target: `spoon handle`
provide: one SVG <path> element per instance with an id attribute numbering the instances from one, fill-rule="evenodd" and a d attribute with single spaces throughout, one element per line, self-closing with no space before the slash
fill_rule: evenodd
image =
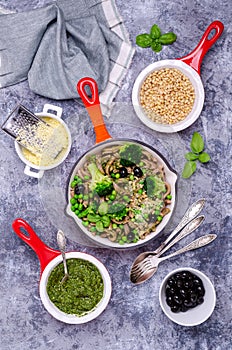
<path id="1" fill-rule="evenodd" d="M 180 249 L 173 253 L 161 258 L 158 259 L 161 261 L 162 261 L 172 257 L 183 253 L 189 251 L 194 250 L 198 248 L 202 247 L 210 243 L 214 240 L 216 239 L 217 235 L 215 234 L 208 234 L 203 236 L 202 236 L 190 243 L 186 246 Z"/>
<path id="2" fill-rule="evenodd" d="M 159 254 L 159 256 L 161 255 L 169 249 L 175 244 L 188 235 L 198 228 L 202 223 L 203 222 L 205 217 L 203 215 L 195 218 L 187 224 L 175 238 L 167 245 L 165 247 Z"/>
<path id="3" fill-rule="evenodd" d="M 203 208 L 205 203 L 205 199 L 203 198 L 202 198 L 197 201 L 193 203 L 185 213 L 182 219 L 175 229 L 173 231 L 167 238 L 154 252 L 156 254 L 160 253 L 163 249 L 172 239 L 177 233 L 193 219 L 198 215 Z"/>
<path id="4" fill-rule="evenodd" d="M 65 274 L 68 274 L 66 259 L 65 254 L 66 243 L 66 239 L 64 233 L 60 230 L 58 230 L 57 235 L 57 242 L 62 255 L 64 267 L 64 270 Z"/>

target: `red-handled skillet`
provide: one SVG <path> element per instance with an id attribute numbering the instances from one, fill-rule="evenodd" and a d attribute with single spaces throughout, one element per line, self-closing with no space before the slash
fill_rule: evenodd
<path id="1" fill-rule="evenodd" d="M 175 171 L 171 167 L 166 159 L 159 152 L 149 145 L 145 143 L 127 138 L 113 139 L 107 130 L 102 116 L 98 93 L 97 83 L 91 78 L 86 77 L 80 80 L 77 85 L 78 92 L 87 110 L 93 124 L 96 136 L 96 145 L 84 154 L 77 162 L 73 169 L 69 180 L 67 193 L 68 203 L 66 210 L 67 214 L 72 217 L 84 233 L 92 240 L 100 246 L 111 248 L 122 249 L 134 248 L 145 244 L 156 236 L 162 231 L 169 221 L 173 212 L 175 206 L 176 192 L 176 186 L 177 176 Z M 98 235 L 93 235 L 82 223 L 82 222 L 71 209 L 70 201 L 71 197 L 70 188 L 73 180 L 79 169 L 81 169 L 89 157 L 97 154 L 107 147 L 123 145 L 127 143 L 134 143 L 139 145 L 157 159 L 161 166 L 163 165 L 166 176 L 166 181 L 171 185 L 172 201 L 170 205 L 170 213 L 164 217 L 161 223 L 156 227 L 156 231 L 149 234 L 143 239 L 138 240 L 136 243 L 126 243 L 122 245 L 117 242 L 111 241 Z M 91 92 L 91 96 L 87 95 L 86 88 L 89 88 Z"/>
<path id="2" fill-rule="evenodd" d="M 34 250 L 38 257 L 40 262 L 40 278 L 39 291 L 42 302 L 46 310 L 54 317 L 60 321 L 72 324 L 81 324 L 92 320 L 101 314 L 106 307 L 110 299 L 111 293 L 111 280 L 108 272 L 102 263 L 94 257 L 88 254 L 80 252 L 66 252 L 66 259 L 75 258 L 86 260 L 94 264 L 100 272 L 102 276 L 104 284 L 104 294 L 102 299 L 95 309 L 86 315 L 79 317 L 75 315 L 65 313 L 59 310 L 49 299 L 46 289 L 48 279 L 51 272 L 58 264 L 62 263 L 62 256 L 60 252 L 49 247 L 44 243 L 40 239 L 29 224 L 20 217 L 13 222 L 12 226 L 15 233 Z"/>
<path id="3" fill-rule="evenodd" d="M 137 115 L 143 123 L 152 129 L 161 132 L 171 133 L 183 130 L 193 124 L 199 116 L 203 107 L 204 101 L 204 89 L 200 75 L 200 69 L 202 61 L 205 55 L 219 38 L 223 32 L 224 26 L 220 21 L 214 21 L 209 25 L 195 49 L 190 53 L 182 58 L 162 60 L 158 61 L 147 66 L 138 76 L 135 81 L 132 92 L 132 102 Z M 195 101 L 192 110 L 185 119 L 177 123 L 171 125 L 155 123 L 151 119 L 147 117 L 143 109 L 140 104 L 140 90 L 145 80 L 152 72 L 164 68 L 175 68 L 181 71 L 184 75 L 188 77 L 194 87 L 195 93 Z"/>

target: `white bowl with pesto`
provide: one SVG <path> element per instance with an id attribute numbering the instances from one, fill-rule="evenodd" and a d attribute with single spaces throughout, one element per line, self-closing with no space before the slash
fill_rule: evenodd
<path id="1" fill-rule="evenodd" d="M 103 295 L 101 299 L 96 306 L 85 314 L 81 316 L 73 314 L 66 313 L 62 311 L 53 303 L 49 297 L 47 289 L 48 280 L 51 273 L 59 264 L 63 264 L 61 255 L 59 255 L 50 261 L 43 271 L 40 281 L 39 291 L 42 302 L 45 308 L 53 317 L 62 322 L 70 324 L 82 324 L 90 321 L 94 319 L 100 315 L 104 311 L 108 304 L 110 299 L 112 290 L 111 279 L 107 270 L 103 264 L 97 259 L 91 255 L 85 253 L 79 252 L 66 252 L 66 259 L 80 259 L 92 263 L 97 269 L 100 273 L 103 283 Z M 85 287 L 83 284 L 83 288 Z"/>
<path id="2" fill-rule="evenodd" d="M 62 115 L 62 108 L 60 107 L 49 104 L 45 104 L 42 112 L 35 114 L 52 126 L 57 129 L 59 129 L 60 138 L 59 140 L 63 146 L 62 150 L 55 159 L 47 161 L 47 163 L 21 146 L 15 140 L 15 149 L 19 157 L 26 165 L 24 169 L 24 173 L 29 176 L 39 179 L 44 175 L 44 171 L 52 169 L 58 166 L 65 160 L 69 153 L 71 148 L 71 134 L 65 122 L 61 119 Z M 52 111 L 53 113 L 48 112 Z"/>

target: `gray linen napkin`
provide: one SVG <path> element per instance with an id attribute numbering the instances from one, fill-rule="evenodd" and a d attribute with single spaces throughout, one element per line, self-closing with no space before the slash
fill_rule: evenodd
<path id="1" fill-rule="evenodd" d="M 127 32 L 113 0 L 60 0 L 44 7 L 27 12 L 0 15 L 0 87 L 6 87 L 27 79 L 31 90 L 40 95 L 57 100 L 77 98 L 76 84 L 78 80 L 86 76 L 94 78 L 98 84 L 101 102 L 106 108 L 110 106 L 120 86 L 132 59 L 134 51 L 130 43 Z M 107 115 L 107 108 L 104 113 Z"/>

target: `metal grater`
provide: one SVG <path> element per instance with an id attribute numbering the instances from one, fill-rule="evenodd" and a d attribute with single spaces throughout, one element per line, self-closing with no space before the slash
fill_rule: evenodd
<path id="1" fill-rule="evenodd" d="M 14 138 L 19 144 L 27 149 L 34 154 L 38 155 L 38 154 L 42 155 L 44 151 L 45 152 L 49 152 L 47 147 L 48 141 L 53 145 L 49 149 L 51 159 L 52 158 L 56 158 L 63 148 L 59 143 L 58 140 L 52 140 L 55 142 L 51 142 L 51 141 L 55 134 L 55 129 L 44 121 L 35 115 L 22 105 L 20 103 L 12 112 L 0 128 Z"/>

